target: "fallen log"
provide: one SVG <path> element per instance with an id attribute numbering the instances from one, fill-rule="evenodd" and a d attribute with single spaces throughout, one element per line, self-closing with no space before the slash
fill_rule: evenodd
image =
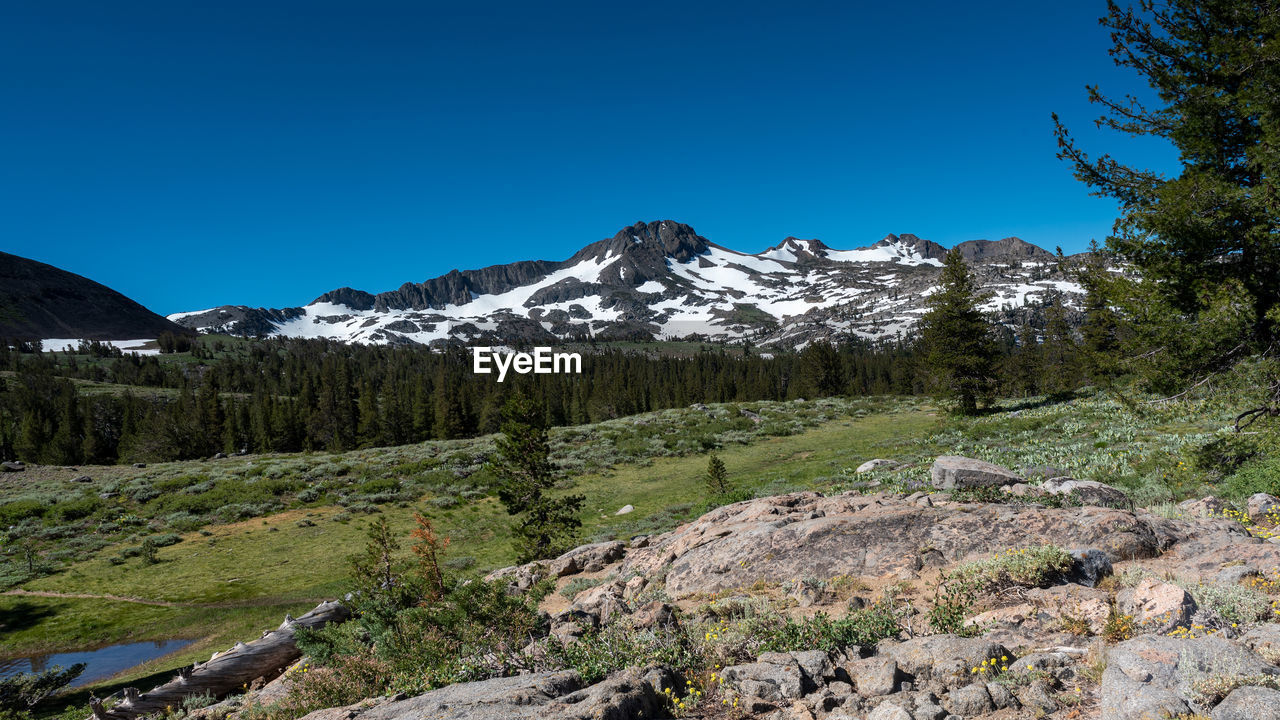
<path id="1" fill-rule="evenodd" d="M 174 679 L 145 693 L 139 693 L 135 687 L 123 690 L 123 699 L 110 709 L 106 709 L 100 699 L 92 698 L 90 704 L 93 711 L 92 720 L 128 720 L 153 713 L 163 712 L 167 708 L 179 709 L 187 697 L 211 695 L 219 700 L 261 677 L 273 679 L 302 655 L 295 641 L 295 629 L 300 628 L 317 629 L 331 623 L 341 623 L 350 617 L 350 611 L 337 600 L 323 603 L 296 620 L 288 615 L 278 629 L 265 632 L 260 638 L 247 643 L 239 642 L 229 650 L 214 654 L 209 661 L 181 669 Z"/>

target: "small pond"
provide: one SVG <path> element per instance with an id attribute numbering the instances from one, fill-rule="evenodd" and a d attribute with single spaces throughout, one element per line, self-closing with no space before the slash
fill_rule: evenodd
<path id="1" fill-rule="evenodd" d="M 0 679 L 25 672 L 40 672 L 55 666 L 68 667 L 76 663 L 86 663 L 85 671 L 71 683 L 70 687 L 81 687 L 108 678 L 137 665 L 180 649 L 190 644 L 192 640 L 167 640 L 120 644 L 89 651 L 57 653 L 5 659 L 0 659 Z"/>

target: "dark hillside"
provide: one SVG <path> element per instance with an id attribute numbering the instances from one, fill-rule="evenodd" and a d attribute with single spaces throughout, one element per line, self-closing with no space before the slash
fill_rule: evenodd
<path id="1" fill-rule="evenodd" d="M 103 340 L 155 338 L 164 333 L 186 334 L 190 332 L 104 285 L 49 265 L 0 251 L 0 337 L 19 339 L 58 338 L 79 338 Z"/>

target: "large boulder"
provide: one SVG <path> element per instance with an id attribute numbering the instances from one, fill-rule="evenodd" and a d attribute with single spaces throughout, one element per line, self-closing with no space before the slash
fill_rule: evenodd
<path id="1" fill-rule="evenodd" d="M 1104 720 L 1143 720 L 1205 711 L 1196 704 L 1193 683 L 1200 678 L 1227 668 L 1235 675 L 1280 675 L 1280 669 L 1265 662 L 1245 646 L 1218 636 L 1191 639 L 1154 635 L 1143 635 L 1116 645 L 1109 651 L 1107 666 L 1101 681 L 1101 715 Z"/>
<path id="2" fill-rule="evenodd" d="M 1133 504 L 1129 497 L 1122 491 L 1112 486 L 1100 482 L 1067 478 L 1059 478 L 1045 481 L 1041 488 L 1051 495 L 1066 495 L 1075 497 L 1081 504 L 1126 509 L 1132 508 Z"/>
<path id="3" fill-rule="evenodd" d="M 365 707 L 365 703 L 313 712 L 305 720 L 448 720 L 630 720 L 665 716 L 662 689 L 674 686 L 674 675 L 666 668 L 657 667 L 644 670 L 629 670 L 618 673 L 595 685 L 586 686 L 575 671 L 547 672 L 452 685 L 411 698 Z"/>
<path id="4" fill-rule="evenodd" d="M 931 475 L 934 487 L 940 489 L 960 489 L 982 487 L 995 487 L 1024 482 L 1024 478 L 1003 467 L 985 461 L 959 456 L 939 456 L 931 467 Z"/>
<path id="5" fill-rule="evenodd" d="M 0 472 L 21 472 L 25 470 L 25 466 L 22 462 L 14 461 L 7 461 L 3 462 L 0 462 Z"/>
<path id="6" fill-rule="evenodd" d="M 673 600 L 746 588 L 758 582 L 777 583 L 813 578 L 897 576 L 909 580 L 927 566 L 941 566 L 987 557 L 993 548 L 1025 547 L 1028 537 L 1063 547 L 1095 547 L 1114 559 L 1149 558 L 1157 553 L 1157 540 L 1146 521 L 1126 511 L 1094 507 L 1043 508 L 993 504 L 941 504 L 926 508 L 896 496 L 847 494 L 828 498 L 810 491 L 741 502 L 717 508 L 689 524 L 651 540 L 647 547 L 631 549 L 618 570 L 619 576 L 642 575 L 659 584 Z"/>

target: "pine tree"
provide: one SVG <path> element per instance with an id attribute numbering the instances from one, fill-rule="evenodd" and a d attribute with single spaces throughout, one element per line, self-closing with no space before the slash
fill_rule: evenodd
<path id="1" fill-rule="evenodd" d="M 1160 106 L 1148 107 L 1130 96 L 1122 100 L 1105 96 L 1097 86 L 1089 88 L 1089 99 L 1105 108 L 1097 125 L 1129 135 L 1162 138 L 1177 148 L 1182 168 L 1173 176 L 1121 164 L 1108 155 L 1092 159 L 1078 146 L 1055 114 L 1061 157 L 1073 164 L 1076 176 L 1102 196 L 1118 199 L 1122 214 L 1107 245 L 1140 272 L 1143 282 L 1120 285 L 1128 297 L 1112 299 L 1128 306 L 1133 327 L 1147 334 L 1141 357 L 1156 358 L 1148 377 L 1177 373 L 1183 383 L 1221 368 L 1250 348 L 1265 348 L 1276 339 L 1280 325 L 1280 216 L 1276 204 L 1280 166 L 1280 55 L 1276 55 L 1280 25 L 1280 4 L 1250 0 L 1168 0 L 1160 5 L 1144 0 L 1137 11 L 1110 2 L 1102 24 L 1111 31 L 1115 64 L 1135 70 L 1154 90 Z"/>
<path id="2" fill-rule="evenodd" d="M 1121 346 L 1121 318 L 1110 306 L 1106 292 L 1111 280 L 1106 267 L 1107 257 L 1095 241 L 1091 241 L 1089 260 L 1082 266 L 1077 274 L 1077 279 L 1085 291 L 1083 306 L 1084 319 L 1081 328 L 1081 369 L 1091 383 L 1104 383 L 1118 371 Z"/>
<path id="3" fill-rule="evenodd" d="M 1017 347 L 1008 357 L 1008 370 L 1010 389 L 1023 397 L 1040 393 L 1040 379 L 1043 363 L 1040 344 L 1035 330 L 1029 323 L 1022 323 L 1017 336 Z"/>
<path id="4" fill-rule="evenodd" d="M 492 467 L 499 480 L 499 498 L 510 516 L 519 516 L 515 530 L 516 549 L 520 563 L 552 557 L 571 546 L 581 522 L 578 517 L 585 498 L 581 495 L 551 497 L 547 494 L 554 488 L 555 474 L 550 458 L 549 440 L 542 406 L 523 393 L 518 392 L 511 395 L 506 404 L 501 436 L 497 439 L 497 455 Z"/>
<path id="5" fill-rule="evenodd" d="M 953 248 L 945 257 L 939 290 L 927 298 L 928 310 L 922 317 L 920 338 L 923 356 L 923 369 L 927 374 L 926 380 L 943 397 L 951 402 L 956 412 L 967 415 L 976 413 L 979 402 L 992 396 L 996 384 L 995 364 L 1000 353 L 993 338 L 992 325 L 978 307 L 987 296 L 980 294 L 976 279 L 969 269 L 958 249 Z"/>
<path id="6" fill-rule="evenodd" d="M 841 359 L 835 347 L 827 341 L 820 340 L 811 343 L 801 351 L 801 358 L 804 382 L 808 392 L 817 397 L 828 397 L 840 394 L 844 391 L 844 374 Z"/>
<path id="7" fill-rule="evenodd" d="M 708 490 L 713 496 L 718 495 L 724 495 L 729 492 L 730 488 L 727 478 L 727 470 L 723 461 L 719 458 L 717 454 L 712 453 L 709 458 L 706 476 L 706 482 Z"/>
<path id="8" fill-rule="evenodd" d="M 1072 329 L 1067 319 L 1061 296 L 1054 292 L 1045 306 L 1045 329 L 1042 350 L 1042 359 L 1041 384 L 1046 393 L 1056 396 L 1061 396 L 1074 390 L 1078 385 L 1079 370 L 1077 346 Z"/>

